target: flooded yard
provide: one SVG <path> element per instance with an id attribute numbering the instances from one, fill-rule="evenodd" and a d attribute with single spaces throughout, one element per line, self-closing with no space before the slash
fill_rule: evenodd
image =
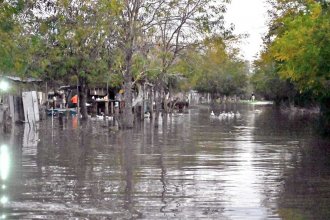
<path id="1" fill-rule="evenodd" d="M 224 106 L 213 109 L 217 116 L 222 112 L 239 112 L 240 116 L 222 118 L 210 117 L 211 108 L 203 106 L 190 109 L 188 113 L 169 116 L 164 119 L 157 129 L 148 118 L 132 130 L 122 131 L 110 129 L 105 122 L 94 120 L 84 124 L 71 117 L 61 121 L 56 118 L 43 121 L 35 128 L 25 125 L 17 125 L 11 134 L 1 136 L 1 204 L 0 219 L 241 219 L 330 219 L 330 143 L 317 136 L 313 120 L 306 116 L 297 116 L 282 114 L 271 106 L 245 105 Z"/>

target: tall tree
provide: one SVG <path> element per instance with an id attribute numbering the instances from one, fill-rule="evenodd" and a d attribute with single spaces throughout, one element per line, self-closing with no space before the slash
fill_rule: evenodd
<path id="1" fill-rule="evenodd" d="M 269 63 L 273 62 L 276 66 L 276 70 L 281 79 L 290 81 L 300 93 L 307 93 L 312 94 L 320 101 L 322 108 L 322 112 L 326 119 L 326 126 L 330 129 L 330 49 L 330 6 L 328 1 L 304 0 L 270 0 L 269 2 L 275 7 L 271 12 L 271 21 L 269 27 L 269 32 L 265 39 L 266 44 L 265 55 L 262 59 L 268 58 Z"/>
<path id="2" fill-rule="evenodd" d="M 212 37 L 204 40 L 203 46 L 199 46 L 195 51 L 189 51 L 186 56 L 186 58 L 183 63 L 184 67 L 181 71 L 188 72 L 187 76 L 190 80 L 194 89 L 198 90 L 200 92 L 205 92 L 210 93 L 213 97 L 226 95 L 227 96 L 244 94 L 247 85 L 248 77 L 248 64 L 239 58 L 237 49 L 228 47 L 229 43 L 224 41 L 222 37 Z"/>
<path id="3" fill-rule="evenodd" d="M 139 52 L 139 46 L 144 45 L 144 37 L 148 36 L 152 28 L 155 24 L 157 15 L 160 9 L 167 0 L 128 0 L 126 1 L 119 1 L 121 6 L 121 12 L 120 12 L 116 22 L 118 35 L 118 44 L 122 51 L 123 62 L 122 69 L 123 83 L 125 107 L 124 108 L 120 124 L 122 128 L 132 128 L 134 123 L 134 116 L 132 110 L 132 102 L 133 96 L 132 92 L 134 79 L 133 76 L 133 64 L 134 56 Z"/>
<path id="4" fill-rule="evenodd" d="M 260 61 L 255 61 L 254 66 L 254 72 L 250 79 L 252 85 L 254 90 L 253 91 L 258 95 L 263 97 L 267 100 L 274 100 L 276 105 L 287 104 L 291 105 L 293 103 L 294 99 L 297 94 L 297 90 L 292 83 L 288 80 L 281 79 L 278 73 L 277 68 L 278 64 L 274 61 L 258 60 Z M 262 54 L 263 57 L 266 54 Z"/>
<path id="5" fill-rule="evenodd" d="M 217 32 L 225 32 L 223 25 L 223 15 L 226 9 L 225 4 L 229 2 L 224 0 L 220 1 L 210 0 L 189 0 L 177 1 L 166 1 L 158 14 L 158 22 L 154 29 L 156 30 L 154 41 L 157 46 L 154 51 L 158 54 L 155 56 L 157 64 L 159 67 L 159 72 L 156 76 L 155 82 L 158 93 L 159 94 L 156 103 L 156 121 L 158 121 L 159 112 L 160 110 L 162 101 L 167 102 L 163 99 L 164 91 L 169 89 L 168 84 L 168 75 L 170 69 L 176 61 L 181 52 L 189 46 L 199 43 L 206 36 L 211 35 Z"/>
<path id="6" fill-rule="evenodd" d="M 66 81 L 74 79 L 79 84 L 80 92 L 80 106 L 83 119 L 87 119 L 87 110 L 86 106 L 88 85 L 91 81 L 102 78 L 100 76 L 108 73 L 108 68 L 107 55 L 111 46 L 111 41 L 109 33 L 111 25 L 110 21 L 112 17 L 119 9 L 119 5 L 113 3 L 113 1 L 75 1 L 59 0 L 55 2 L 51 1 L 47 1 L 43 4 L 37 3 L 33 5 L 31 10 L 34 17 L 33 22 L 37 29 L 32 34 L 40 40 L 44 49 L 45 49 L 41 54 L 39 49 L 34 55 L 34 65 L 31 65 L 31 71 L 36 69 L 32 67 L 38 67 L 42 77 L 48 80 L 55 79 L 62 79 L 62 81 Z M 106 77 L 103 77 L 105 81 Z"/>
<path id="7" fill-rule="evenodd" d="M 282 18 L 284 33 L 276 36 L 276 40 L 272 44 L 269 50 L 276 61 L 280 62 L 279 69 L 280 76 L 283 78 L 292 80 L 300 90 L 313 90 L 317 95 L 324 96 L 330 96 L 330 89 L 329 85 L 330 75 L 330 39 L 330 23 L 329 8 L 322 10 L 322 6 L 315 1 L 306 1 L 305 6 L 297 11 L 295 15 Z"/>

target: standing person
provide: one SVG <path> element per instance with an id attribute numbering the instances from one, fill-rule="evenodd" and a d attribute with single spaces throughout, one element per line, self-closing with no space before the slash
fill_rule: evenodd
<path id="1" fill-rule="evenodd" d="M 255 96 L 253 92 L 251 96 L 251 101 L 255 101 Z"/>
<path id="2" fill-rule="evenodd" d="M 75 107 L 73 108 L 77 107 L 78 99 L 78 95 L 74 95 L 71 99 L 70 102 L 71 100 L 72 106 L 73 107 Z"/>

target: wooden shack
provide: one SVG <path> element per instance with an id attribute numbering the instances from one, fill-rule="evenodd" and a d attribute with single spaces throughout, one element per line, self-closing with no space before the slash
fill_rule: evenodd
<path id="1" fill-rule="evenodd" d="M 112 115 L 115 113 L 115 109 L 118 108 L 119 109 L 120 104 L 121 100 L 116 100 L 115 97 L 115 93 L 113 89 L 108 89 L 100 87 L 93 88 L 89 89 L 89 92 L 87 98 L 87 102 L 91 104 L 88 108 L 88 110 L 89 114 L 94 115 Z"/>
<path id="2" fill-rule="evenodd" d="M 40 120 L 39 111 L 39 105 L 46 99 L 45 94 L 41 92 L 37 92 L 41 87 L 42 80 L 33 78 L 22 78 L 14 76 L 0 76 L 0 81 L 8 83 L 8 90 L 4 91 L 1 91 L 0 108 L 0 123 L 4 123 L 8 119 L 4 119 L 5 114 L 4 113 L 9 110 L 10 114 L 8 115 L 13 123 L 18 122 L 36 122 Z"/>

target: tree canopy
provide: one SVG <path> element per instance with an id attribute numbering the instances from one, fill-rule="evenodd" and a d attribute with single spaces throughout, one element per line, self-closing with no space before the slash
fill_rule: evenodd
<path id="1" fill-rule="evenodd" d="M 270 1 L 274 7 L 272 14 L 270 25 L 269 32 L 265 39 L 266 41 L 266 48 L 261 57 L 261 61 L 257 62 L 257 69 L 267 71 L 264 67 L 269 66 L 273 69 L 280 79 L 289 81 L 294 84 L 297 91 L 301 93 L 308 92 L 312 92 L 315 96 L 322 97 L 329 97 L 330 93 L 330 28 L 329 3 L 322 1 L 315 1 L 311 0 L 297 1 L 293 0 L 279 1 Z"/>
<path id="2" fill-rule="evenodd" d="M 273 10 L 270 11 L 270 20 L 268 33 L 265 37 L 265 48 L 260 58 L 255 64 L 255 73 L 251 80 L 258 92 L 278 102 L 285 99 L 292 103 L 304 105 L 315 102 L 320 105 L 322 120 L 322 129 L 326 133 L 330 133 L 330 13 L 330 5 L 329 1 L 319 0 L 271 0 L 267 1 L 272 5 Z"/>
<path id="3" fill-rule="evenodd" d="M 228 39 L 232 38 L 231 30 L 224 29 L 223 15 L 230 0 L 187 0 L 183 1 L 171 0 L 130 0 L 126 1 L 116 0 L 78 1 L 59 0 L 55 1 L 46 0 L 44 1 L 16 1 L 12 3 L 1 1 L 0 19 L 0 37 L 1 41 L 0 50 L 0 70 L 10 72 L 17 75 L 38 77 L 54 85 L 79 82 L 83 94 L 89 86 L 106 83 L 122 87 L 124 94 L 126 115 L 131 115 L 133 94 L 136 84 L 148 81 L 154 83 L 160 98 L 172 87 L 189 89 L 194 87 L 200 91 L 229 95 L 242 93 L 246 84 L 247 76 L 247 64 L 237 56 L 237 50 L 228 46 Z M 128 127 L 132 127 L 132 117 L 126 117 L 126 123 Z M 162 99 L 158 99 L 156 103 L 161 103 Z M 179 81 L 185 85 L 180 86 Z M 176 80 L 180 78 L 188 80 Z"/>
<path id="4" fill-rule="evenodd" d="M 21 35 L 21 26 L 17 19 L 18 14 L 22 11 L 23 7 L 23 1 L 17 1 L 11 2 L 5 1 L 1 1 L 0 4 L 0 66 L 0 73 L 7 74 L 21 73 L 25 70 L 24 51 L 22 45 L 19 39 L 19 35 Z"/>
<path id="5" fill-rule="evenodd" d="M 240 59 L 238 55 L 237 50 L 229 47 L 229 43 L 222 37 L 218 36 L 214 36 L 203 41 L 201 45 L 188 50 L 185 56 L 176 67 L 179 71 L 184 73 L 189 80 L 193 88 L 200 92 L 207 92 L 216 95 L 239 95 L 243 94 L 247 86 L 248 80 L 248 63 Z"/>

